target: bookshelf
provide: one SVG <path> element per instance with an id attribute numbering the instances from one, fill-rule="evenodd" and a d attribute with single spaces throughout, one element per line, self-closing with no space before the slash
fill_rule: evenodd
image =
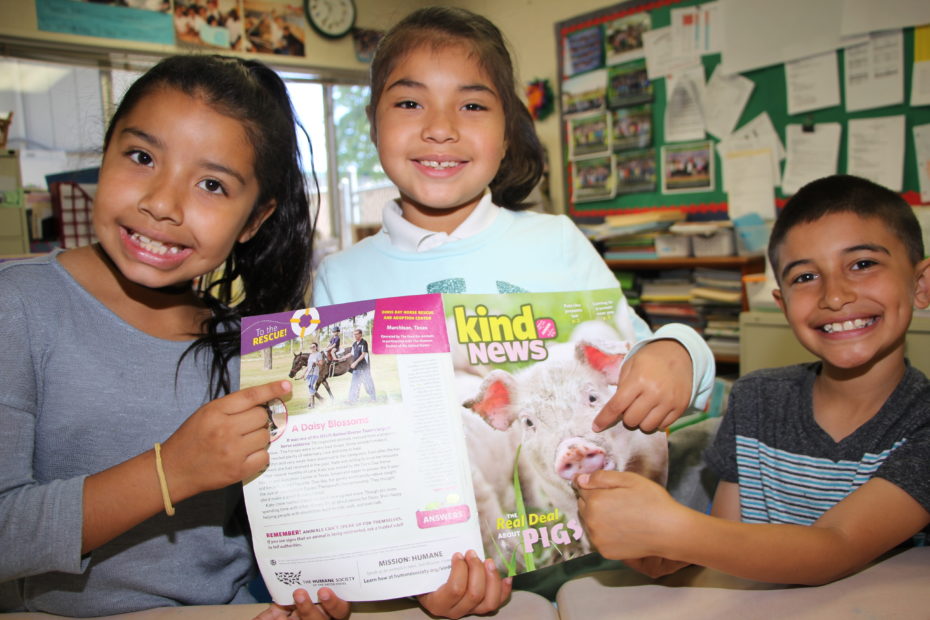
<path id="1" fill-rule="evenodd" d="M 607 265 L 613 270 L 648 271 L 671 269 L 705 267 L 724 269 L 739 269 L 742 275 L 764 272 L 764 255 L 752 255 L 750 256 L 723 256 L 668 258 L 625 260 L 606 260 Z"/>
<path id="2" fill-rule="evenodd" d="M 763 255 L 752 255 L 748 256 L 723 256 L 667 258 L 627 260 L 605 260 L 608 267 L 613 270 L 636 271 L 652 271 L 676 269 L 693 269 L 699 267 L 706 267 L 720 269 L 730 269 L 739 270 L 742 275 L 757 273 L 763 273 L 765 269 L 765 259 Z M 743 310 L 748 310 L 748 303 L 743 290 Z"/>
<path id="3" fill-rule="evenodd" d="M 605 261 L 609 268 L 615 271 L 646 272 L 679 269 L 693 269 L 701 267 L 717 269 L 738 270 L 741 276 L 754 273 L 763 273 L 765 269 L 765 259 L 763 255 L 751 255 L 749 256 L 721 256 L 618 260 L 614 259 Z M 715 361 L 734 370 L 740 362 L 739 355 L 720 353 L 715 353 Z M 748 303 L 745 288 L 742 290 L 742 311 L 748 310 Z"/>

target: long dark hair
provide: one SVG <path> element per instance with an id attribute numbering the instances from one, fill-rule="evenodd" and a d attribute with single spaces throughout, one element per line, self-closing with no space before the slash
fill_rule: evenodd
<path id="1" fill-rule="evenodd" d="M 499 29 L 487 19 L 464 9 L 449 7 L 428 7 L 413 12 L 388 31 L 378 44 L 370 69 L 370 96 L 369 115 L 373 133 L 377 131 L 375 112 L 390 74 L 406 55 L 420 46 L 427 45 L 437 49 L 464 43 L 470 47 L 479 64 L 491 79 L 501 100 L 504 112 L 507 149 L 497 174 L 489 184 L 495 204 L 515 211 L 533 206 L 523 202 L 542 177 L 545 164 L 545 153 L 536 133 L 532 118 L 518 94 L 513 63 L 506 43 Z"/>
<path id="2" fill-rule="evenodd" d="M 254 150 L 255 173 L 260 187 L 251 218 L 259 217 L 263 206 L 273 201 L 276 208 L 250 240 L 236 244 L 218 273 L 201 279 L 198 292 L 211 312 L 211 317 L 204 322 L 202 335 L 195 340 L 184 355 L 212 353 L 210 372 L 210 391 L 213 399 L 232 390 L 228 364 L 239 352 L 240 317 L 248 315 L 269 313 L 304 307 L 311 276 L 311 249 L 313 226 L 308 192 L 298 147 L 298 127 L 306 135 L 298 121 L 283 81 L 273 70 L 258 61 L 213 55 L 178 55 L 162 60 L 131 85 L 121 101 L 105 134 L 104 149 L 108 145 L 117 123 L 145 97 L 157 89 L 172 88 L 202 100 L 222 114 L 240 121 Z M 310 174 L 316 191 L 316 180 L 311 161 Z M 237 279 L 243 295 L 235 297 Z M 318 209 L 318 193 L 314 191 L 314 207 Z"/>

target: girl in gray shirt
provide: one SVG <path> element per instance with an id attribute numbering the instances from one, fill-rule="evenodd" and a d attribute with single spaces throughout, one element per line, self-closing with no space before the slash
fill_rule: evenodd
<path id="1" fill-rule="evenodd" d="M 99 243 L 0 267 L 0 531 L 0 611 L 29 610 L 72 616 L 110 615 L 159 606 L 254 602 L 246 587 L 255 574 L 249 543 L 237 515 L 242 481 L 267 465 L 268 423 L 262 403 L 286 393 L 290 384 L 279 382 L 237 391 L 238 317 L 302 307 L 309 278 L 311 226 L 308 199 L 298 154 L 295 118 L 283 81 L 262 63 L 218 56 L 174 56 L 159 63 L 129 89 L 108 128 L 94 209 L 94 230 Z M 330 616 L 345 616 L 349 605 L 330 597 Z M 244 294 L 232 307 L 234 279 Z"/>

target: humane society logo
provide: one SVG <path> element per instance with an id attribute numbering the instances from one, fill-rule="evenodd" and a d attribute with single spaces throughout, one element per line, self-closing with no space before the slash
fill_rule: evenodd
<path id="1" fill-rule="evenodd" d="M 473 365 L 512 362 L 539 361 L 545 360 L 549 354 L 544 340 L 553 339 L 559 334 L 555 321 L 550 318 L 535 318 L 532 304 L 523 304 L 518 314 L 511 316 L 504 314 L 490 315 L 487 306 L 479 304 L 474 309 L 474 314 L 466 314 L 466 305 L 453 306 L 453 318 L 458 342 L 466 346 L 469 363 Z"/>

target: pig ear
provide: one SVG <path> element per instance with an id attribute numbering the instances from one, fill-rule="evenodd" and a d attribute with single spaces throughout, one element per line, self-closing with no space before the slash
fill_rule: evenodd
<path id="1" fill-rule="evenodd" d="M 516 410 L 513 403 L 515 386 L 512 375 L 503 370 L 494 370 L 482 381 L 478 394 L 475 398 L 466 401 L 462 404 L 481 416 L 492 427 L 499 430 L 506 430 L 516 418 Z"/>
<path id="2" fill-rule="evenodd" d="M 596 346 L 586 341 L 582 341 L 576 344 L 576 358 L 581 362 L 585 364 L 604 375 L 609 384 L 616 385 L 619 378 L 620 367 L 625 357 L 627 349 L 626 347 L 618 347 L 618 351 L 612 352 L 606 351 L 605 348 Z"/>

